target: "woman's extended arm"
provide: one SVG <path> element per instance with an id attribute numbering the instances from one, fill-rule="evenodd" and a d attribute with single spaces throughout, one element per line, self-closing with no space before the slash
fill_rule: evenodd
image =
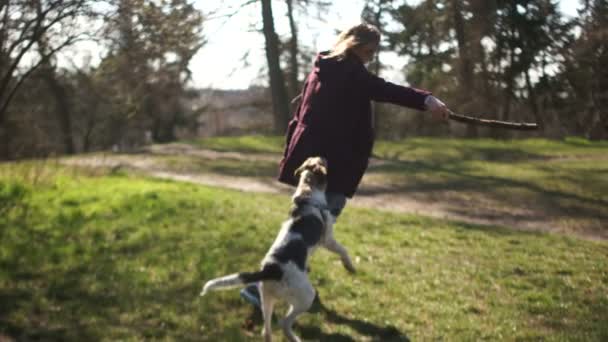
<path id="1" fill-rule="evenodd" d="M 356 72 L 355 81 L 362 87 L 362 91 L 368 95 L 371 100 L 382 102 L 387 102 L 416 109 L 423 111 L 427 109 L 425 102 L 426 98 L 432 93 L 428 91 L 399 85 L 387 81 L 382 78 L 372 74 L 362 65 Z"/>
<path id="2" fill-rule="evenodd" d="M 387 102 L 424 111 L 427 110 L 432 113 L 434 118 L 443 120 L 447 120 L 449 115 L 449 110 L 443 102 L 431 95 L 431 92 L 411 87 L 402 86 L 387 81 L 382 78 L 372 74 L 364 66 L 358 71 L 358 81 L 360 81 L 364 90 L 372 100 L 382 102 Z"/>

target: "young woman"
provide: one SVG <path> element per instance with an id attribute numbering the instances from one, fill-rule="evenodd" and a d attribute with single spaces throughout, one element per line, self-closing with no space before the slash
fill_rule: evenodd
<path id="1" fill-rule="evenodd" d="M 372 60 L 380 41 L 380 33 L 376 27 L 366 24 L 359 24 L 341 33 L 332 51 L 320 53 L 315 60 L 312 72 L 308 76 L 304 85 L 299 105 L 288 128 L 286 146 L 283 159 L 280 164 L 279 181 L 296 186 L 294 172 L 299 165 L 310 156 L 324 156 L 328 162 L 328 199 L 333 205 L 334 215 L 338 216 L 348 197 L 353 196 L 367 167 L 372 150 L 374 139 L 371 105 L 371 101 L 388 102 L 424 111 L 429 110 L 439 118 L 446 120 L 449 110 L 443 103 L 426 91 L 394 84 L 372 74 L 366 69 L 365 64 Z"/>
<path id="2" fill-rule="evenodd" d="M 387 102 L 424 111 L 429 111 L 438 119 L 447 120 L 449 111 L 445 105 L 427 91 L 395 84 L 387 81 L 369 72 L 365 65 L 373 59 L 379 45 L 381 36 L 377 28 L 368 24 L 358 24 L 341 33 L 331 51 L 318 53 L 313 68 L 306 80 L 300 98 L 300 102 L 288 127 L 284 155 L 279 168 L 279 181 L 291 185 L 297 185 L 297 180 L 294 175 L 295 170 L 310 156 L 323 156 L 328 162 L 328 180 L 327 197 L 329 209 L 335 217 L 339 216 L 346 203 L 347 198 L 351 198 L 355 193 L 368 164 L 374 141 L 371 101 Z M 249 287 L 240 292 L 244 298 L 255 304 L 257 296 L 255 287 Z"/>

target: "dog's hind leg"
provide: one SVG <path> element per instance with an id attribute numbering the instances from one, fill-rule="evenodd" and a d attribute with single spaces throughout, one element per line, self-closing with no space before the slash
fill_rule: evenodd
<path id="1" fill-rule="evenodd" d="M 310 283 L 307 283 L 305 287 L 301 288 L 296 297 L 289 301 L 290 307 L 285 318 L 280 322 L 284 333 L 290 342 L 298 342 L 302 341 L 296 336 L 292 329 L 294 323 L 297 317 L 308 310 L 312 306 L 316 293 L 314 289 Z"/>
<path id="2" fill-rule="evenodd" d="M 267 285 L 263 281 L 260 285 L 261 302 L 264 325 L 262 332 L 265 342 L 272 342 L 272 334 L 271 325 L 273 309 L 275 303 L 275 299 Z"/>

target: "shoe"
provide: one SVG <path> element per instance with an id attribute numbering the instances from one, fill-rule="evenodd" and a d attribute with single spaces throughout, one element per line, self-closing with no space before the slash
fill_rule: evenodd
<path id="1" fill-rule="evenodd" d="M 251 304 L 258 308 L 261 308 L 261 303 L 259 291 L 257 285 L 249 285 L 241 290 L 240 292 L 240 296 L 245 300 Z"/>

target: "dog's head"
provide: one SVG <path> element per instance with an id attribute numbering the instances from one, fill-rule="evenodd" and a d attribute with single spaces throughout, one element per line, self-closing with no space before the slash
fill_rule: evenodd
<path id="1" fill-rule="evenodd" d="M 311 197 L 313 190 L 318 190 L 322 192 L 325 192 L 327 184 L 327 160 L 321 157 L 310 157 L 295 171 L 295 177 L 299 179 L 298 186 L 294 195 L 294 200 L 301 197 Z"/>

